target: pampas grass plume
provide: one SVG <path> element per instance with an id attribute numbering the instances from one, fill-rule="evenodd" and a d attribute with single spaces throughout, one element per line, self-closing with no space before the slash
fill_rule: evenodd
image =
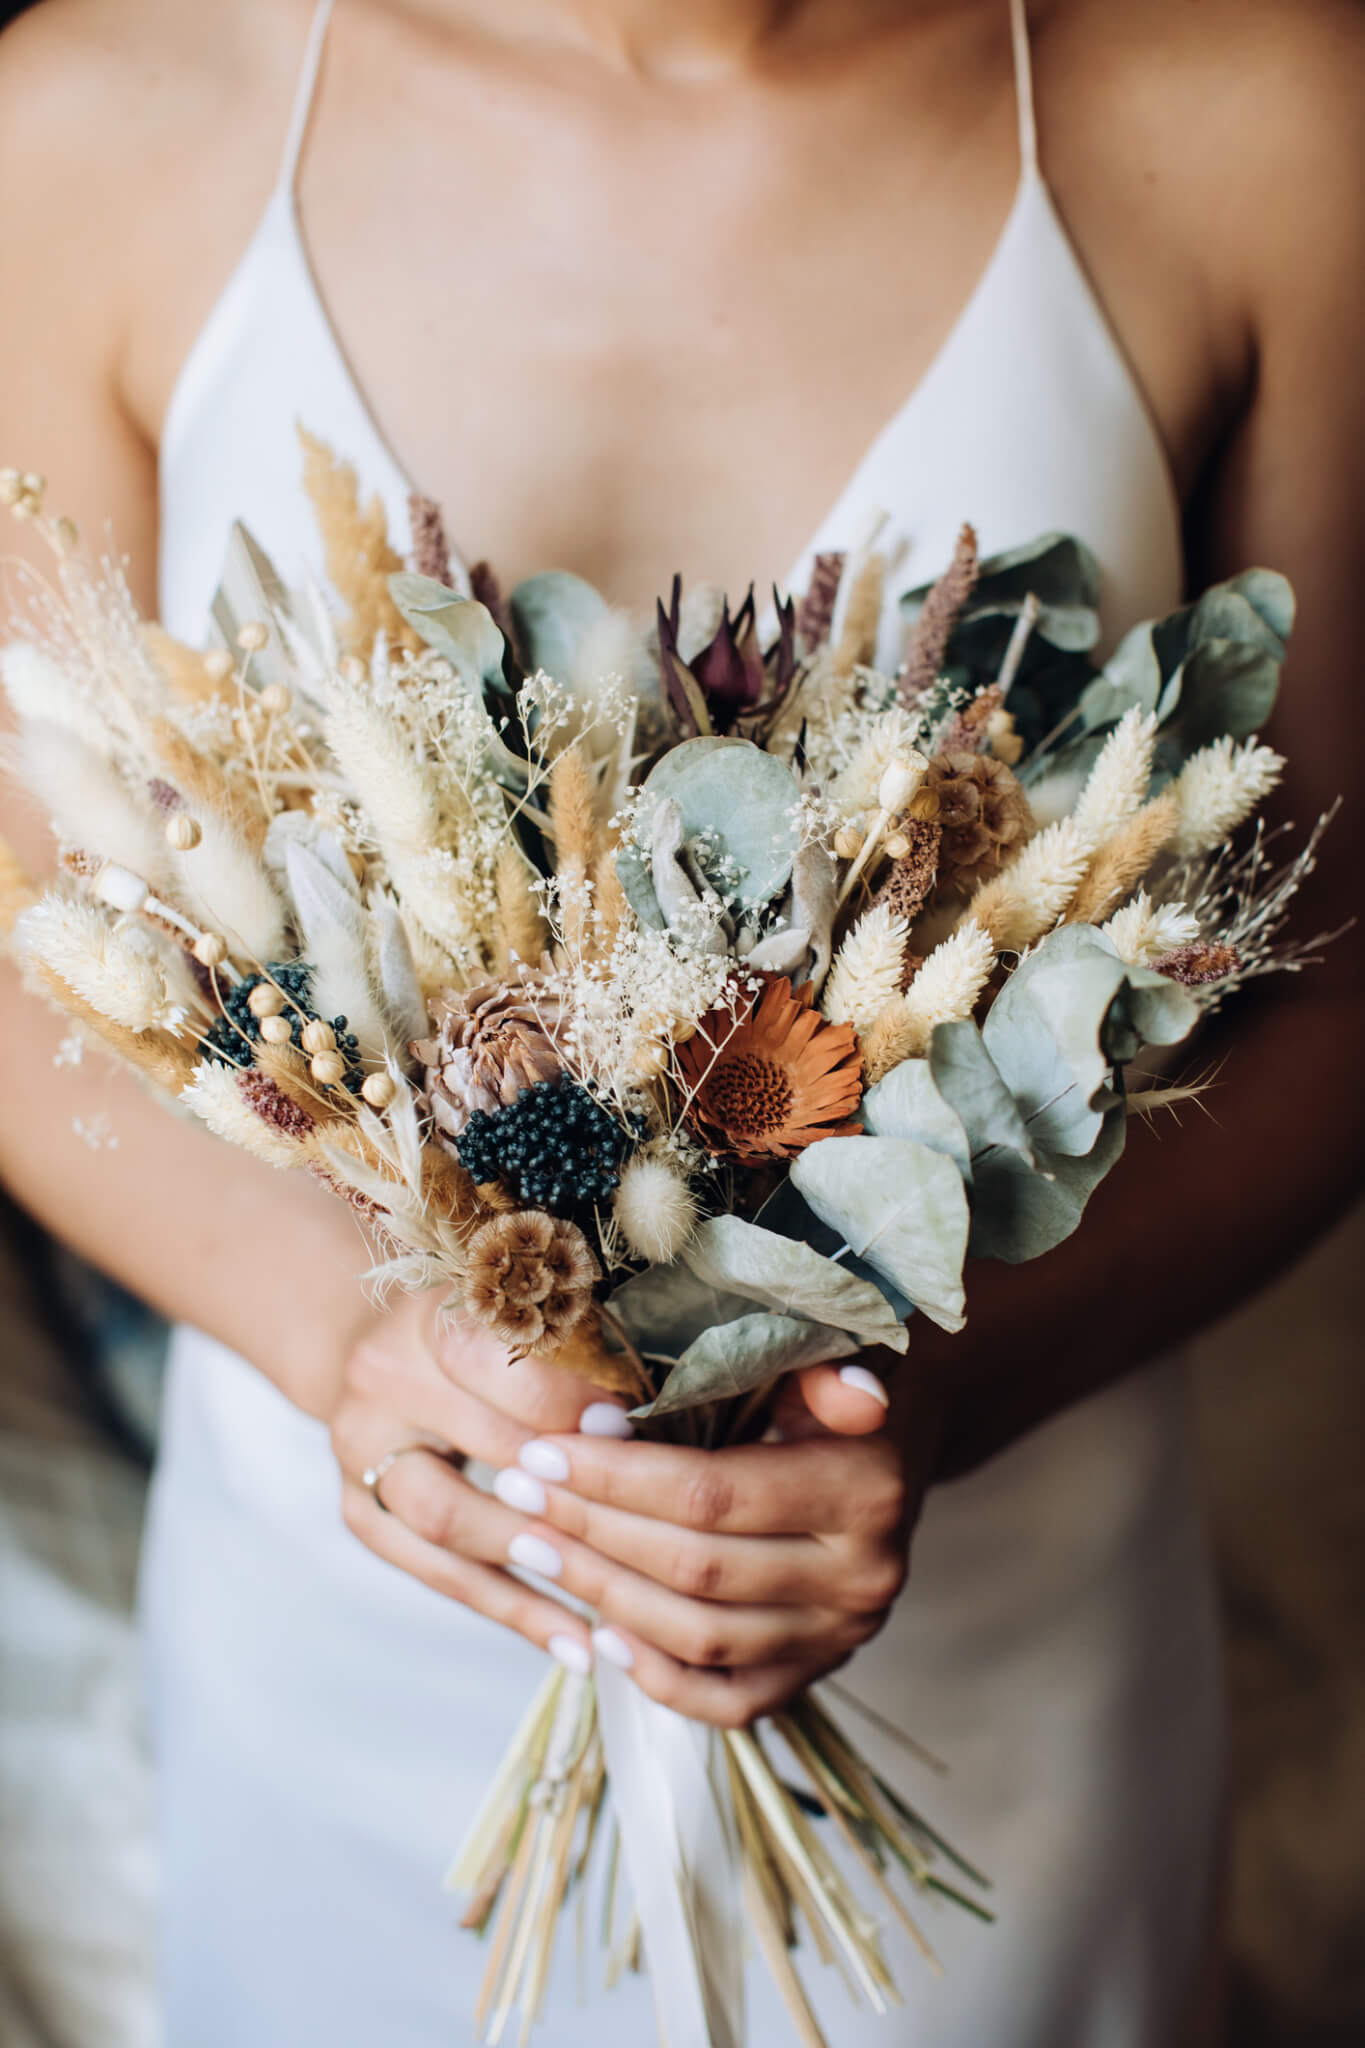
<path id="1" fill-rule="evenodd" d="M 154 888 L 168 871 L 169 854 L 159 818 L 150 809 L 139 806 L 115 768 L 100 752 L 67 727 L 40 719 L 25 721 L 15 749 L 21 780 L 44 807 L 59 837 L 68 847 L 78 848 L 133 870 Z"/>
<path id="2" fill-rule="evenodd" d="M 637 1155 L 625 1165 L 613 1202 L 614 1218 L 632 1254 L 655 1265 L 672 1262 L 694 1232 L 699 1211 L 690 1187 L 673 1164 L 663 1158 Z"/>

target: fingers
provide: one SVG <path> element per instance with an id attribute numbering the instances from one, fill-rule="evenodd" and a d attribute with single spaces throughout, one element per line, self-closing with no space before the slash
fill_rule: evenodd
<path id="1" fill-rule="evenodd" d="M 832 1610 L 819 1605 L 736 1604 L 687 1596 L 637 1570 L 611 1560 L 543 1521 L 523 1525 L 508 1546 L 509 1560 L 546 1578 L 594 1609 L 605 1624 L 618 1624 L 687 1665 L 710 1668 L 748 1666 L 850 1652 L 874 1632 L 880 1616 Z"/>
<path id="2" fill-rule="evenodd" d="M 572 1669 L 586 1673 L 593 1655 L 587 1625 L 562 1604 L 468 1554 L 459 1554 L 424 1539 L 397 1513 L 385 1511 L 365 1487 L 348 1478 L 343 1490 L 343 1514 L 350 1530 L 381 1558 L 447 1597 L 522 1635 Z M 436 1468 L 440 1461 L 417 1454 L 399 1461 L 402 1466 Z M 480 1498 L 458 1475 L 447 1473 L 452 1486 Z M 395 1466 L 390 1477 L 396 1478 L 400 1467 Z M 463 1540 L 472 1540 L 468 1528 Z"/>
<path id="3" fill-rule="evenodd" d="M 684 1529 L 740 1535 L 836 1534 L 854 1526 L 877 1530 L 901 1526 L 908 1504 L 902 1461 L 892 1443 L 879 1435 L 861 1440 L 827 1436 L 792 1444 L 762 1444 L 707 1452 L 679 1446 L 558 1436 L 529 1442 L 519 1454 L 519 1464 L 542 1481 L 564 1486 L 580 1497 L 651 1519 L 671 1522 Z"/>
<path id="4" fill-rule="evenodd" d="M 546 1486 L 518 1467 L 495 1481 L 500 1497 L 534 1517 L 595 1550 L 604 1558 L 628 1565 L 660 1583 L 699 1600 L 776 1604 L 818 1603 L 828 1599 L 838 1566 L 829 1549 L 811 1536 L 765 1538 L 718 1535 L 683 1528 L 588 1500 L 562 1487 Z"/>
<path id="5" fill-rule="evenodd" d="M 728 1729 L 740 1729 L 762 1716 L 781 1710 L 806 1687 L 847 1660 L 834 1655 L 815 1659 L 799 1659 L 729 1671 L 700 1670 L 685 1665 L 623 1627 L 602 1626 L 593 1632 L 593 1648 L 599 1667 L 606 1662 L 624 1669 L 648 1696 L 690 1718 Z"/>
<path id="6" fill-rule="evenodd" d="M 523 1426 L 531 1435 L 578 1431 L 585 1411 L 614 1409 L 624 1418 L 624 1405 L 613 1403 L 583 1375 L 530 1358 L 511 1361 L 505 1347 L 485 1332 L 440 1316 L 431 1327 L 431 1353 L 442 1373 L 492 1408 Z"/>
<path id="7" fill-rule="evenodd" d="M 887 1420 L 889 1397 L 881 1380 L 867 1365 L 852 1363 L 841 1367 L 829 1364 L 813 1366 L 785 1378 L 773 1419 L 786 1442 L 825 1431 L 846 1436 L 861 1436 L 881 1431 Z"/>

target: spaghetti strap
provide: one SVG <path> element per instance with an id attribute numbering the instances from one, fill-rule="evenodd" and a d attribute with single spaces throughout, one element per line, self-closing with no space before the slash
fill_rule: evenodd
<path id="1" fill-rule="evenodd" d="M 1022 178 L 1033 178 L 1039 173 L 1031 58 L 1025 0 L 1010 0 Z"/>
<path id="2" fill-rule="evenodd" d="M 310 28 L 286 137 L 276 189 L 293 198 L 299 163 L 312 109 L 326 35 L 335 0 L 318 0 Z"/>

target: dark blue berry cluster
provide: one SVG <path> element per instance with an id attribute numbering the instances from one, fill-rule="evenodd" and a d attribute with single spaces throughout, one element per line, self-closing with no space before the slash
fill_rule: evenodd
<path id="1" fill-rule="evenodd" d="M 249 1047 L 260 1043 L 260 1021 L 250 1009 L 249 998 L 255 988 L 267 983 L 277 986 L 287 999 L 283 1014 L 291 1026 L 291 1042 L 300 1049 L 304 1026 L 318 1017 L 311 1003 L 311 969 L 305 962 L 269 963 L 265 973 L 245 976 L 228 990 L 219 989 L 224 1013 L 205 1036 L 203 1049 L 207 1057 L 240 1066 L 250 1063 Z M 344 1086 L 357 1093 L 365 1076 L 358 1062 L 359 1039 L 347 1029 L 347 1017 L 341 1016 L 330 1020 L 338 1051 L 348 1062 Z"/>
<path id="2" fill-rule="evenodd" d="M 568 1217 L 609 1197 L 619 1183 L 622 1162 L 644 1129 L 628 1129 L 582 1086 L 560 1078 L 524 1088 L 511 1106 L 492 1113 L 475 1112 L 455 1142 L 461 1161 L 476 1182 L 506 1181 L 523 1204 Z"/>

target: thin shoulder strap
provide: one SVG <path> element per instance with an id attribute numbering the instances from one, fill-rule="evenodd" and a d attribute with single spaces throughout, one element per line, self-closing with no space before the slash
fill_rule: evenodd
<path id="1" fill-rule="evenodd" d="M 1031 58 L 1026 7 L 1026 0 L 1010 0 L 1022 178 L 1033 178 L 1039 170 Z"/>
<path id="2" fill-rule="evenodd" d="M 286 137 L 277 188 L 292 196 L 297 177 L 299 163 L 313 105 L 326 36 L 335 0 L 318 0 L 310 27 Z"/>

